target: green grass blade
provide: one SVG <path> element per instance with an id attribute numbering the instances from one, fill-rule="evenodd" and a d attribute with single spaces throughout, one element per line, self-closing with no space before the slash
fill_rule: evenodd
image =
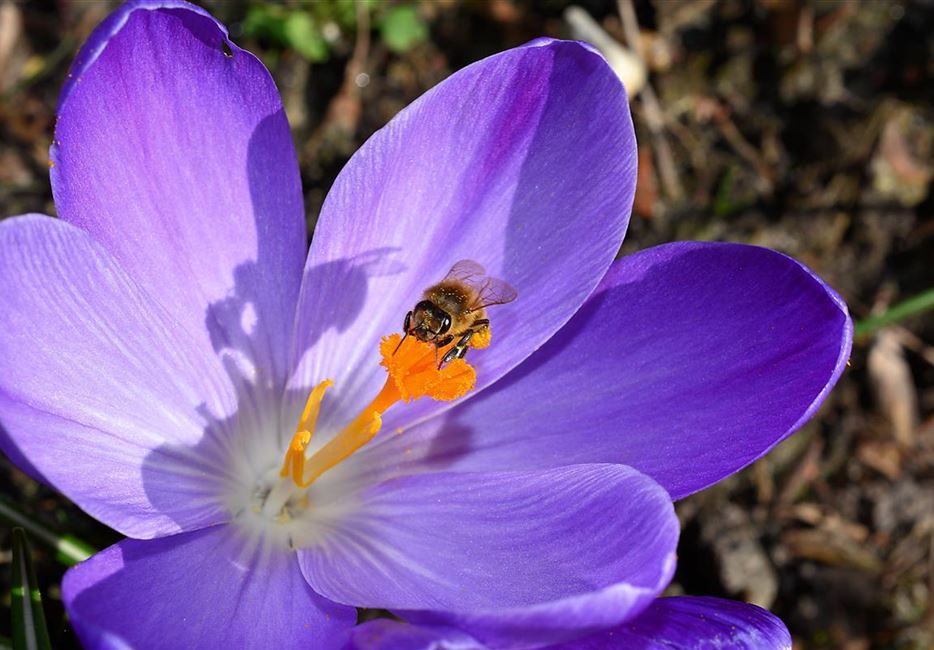
<path id="1" fill-rule="evenodd" d="M 13 647 L 17 650 L 52 650 L 42 607 L 41 596 L 32 563 L 25 531 L 18 527 L 13 529 L 12 560 L 12 619 Z"/>
<path id="2" fill-rule="evenodd" d="M 72 566 L 86 559 L 97 551 L 84 542 L 69 534 L 58 534 L 18 510 L 14 505 L 12 501 L 4 497 L 0 497 L 0 520 L 5 520 L 9 525 L 22 527 L 34 538 L 55 552 L 57 560 L 66 566 Z"/>
<path id="3" fill-rule="evenodd" d="M 934 287 L 890 308 L 880 315 L 861 320 L 855 324 L 855 336 L 860 337 L 865 336 L 879 329 L 930 309 L 934 308 Z"/>

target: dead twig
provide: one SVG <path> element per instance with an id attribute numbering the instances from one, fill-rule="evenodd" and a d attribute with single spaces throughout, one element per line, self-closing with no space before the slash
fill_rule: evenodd
<path id="1" fill-rule="evenodd" d="M 365 69 L 369 55 L 370 43 L 370 16 L 367 3 L 359 1 L 356 5 L 356 35 L 354 49 L 346 70 L 346 76 L 353 81 L 355 86 L 361 86 L 357 78 Z"/>
<path id="2" fill-rule="evenodd" d="M 888 329 L 892 331 L 898 338 L 903 347 L 917 354 L 929 364 L 934 367 L 934 347 L 928 344 L 909 330 L 902 326 L 898 325 L 889 325 Z"/>
<path id="3" fill-rule="evenodd" d="M 816 436 L 809 445 L 803 457 L 787 479 L 779 493 L 776 506 L 781 507 L 793 504 L 797 499 L 820 475 L 820 461 L 824 447 L 822 439 Z"/>
<path id="4" fill-rule="evenodd" d="M 771 195 L 774 188 L 774 174 L 767 164 L 763 161 L 757 149 L 747 141 L 729 115 L 725 114 L 717 122 L 720 133 L 736 153 L 753 165 L 756 171 L 764 193 Z"/>
<path id="5" fill-rule="evenodd" d="M 665 193 L 673 202 L 680 202 L 683 198 L 684 192 L 678 176 L 672 153 L 666 138 L 663 112 L 650 80 L 647 80 L 639 98 L 641 103 L 646 124 L 651 134 L 660 176 Z M 632 0 L 618 0 L 618 8 L 623 25 L 625 37 L 630 49 L 644 65 L 640 44 L 640 32 Z"/>

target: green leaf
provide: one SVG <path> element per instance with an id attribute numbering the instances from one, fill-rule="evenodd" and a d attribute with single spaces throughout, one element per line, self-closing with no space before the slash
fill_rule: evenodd
<path id="1" fill-rule="evenodd" d="M 249 8 L 242 25 L 244 35 L 251 37 L 268 40 L 280 46 L 288 45 L 285 30 L 285 16 L 281 7 L 274 5 L 254 5 Z"/>
<path id="2" fill-rule="evenodd" d="M 70 534 L 58 534 L 21 512 L 14 506 L 12 501 L 4 497 L 0 497 L 0 519 L 5 521 L 12 526 L 18 526 L 24 528 L 31 535 L 56 553 L 56 559 L 66 566 L 72 566 L 88 558 L 96 552 L 94 548 Z"/>
<path id="3" fill-rule="evenodd" d="M 389 49 L 398 52 L 403 52 L 428 38 L 428 27 L 419 15 L 416 8 L 410 5 L 395 6 L 387 12 L 380 22 L 380 30 L 382 39 Z"/>
<path id="4" fill-rule="evenodd" d="M 287 42 L 290 47 L 309 60 L 317 62 L 326 60 L 329 52 L 327 44 L 320 31 L 319 27 L 311 15 L 303 11 L 294 11 L 288 15 L 285 22 L 284 29 Z"/>
<path id="5" fill-rule="evenodd" d="M 13 647 L 17 650 L 52 650 L 41 602 L 41 596 L 33 567 L 25 531 L 17 526 L 12 533 L 12 601 L 11 605 L 12 617 Z"/>
<path id="6" fill-rule="evenodd" d="M 863 337 L 887 325 L 893 324 L 912 316 L 934 308 L 934 287 L 898 304 L 893 306 L 882 314 L 859 321 L 855 325 L 855 336 Z"/>
<path id="7" fill-rule="evenodd" d="M 245 35 L 266 40 L 282 48 L 291 48 L 307 59 L 317 62 L 327 60 L 329 53 L 329 47 L 321 32 L 320 22 L 306 9 L 287 10 L 279 5 L 251 5 L 241 27 Z"/>
<path id="8" fill-rule="evenodd" d="M 13 646 L 12 645 L 12 640 L 4 636 L 0 636 L 0 650 L 12 650 Z"/>

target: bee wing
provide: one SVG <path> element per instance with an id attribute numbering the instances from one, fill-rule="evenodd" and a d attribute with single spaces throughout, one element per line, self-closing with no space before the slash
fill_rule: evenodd
<path id="1" fill-rule="evenodd" d="M 477 298 L 471 306 L 471 311 L 479 310 L 486 307 L 508 303 L 516 299 L 518 294 L 515 288 L 506 282 L 500 279 L 491 277 L 486 277 L 483 283 L 478 289 L 478 294 Z"/>
<path id="2" fill-rule="evenodd" d="M 455 263 L 445 277 L 445 280 L 452 279 L 461 281 L 478 290 L 481 288 L 487 278 L 485 268 L 474 260 L 464 259 Z"/>
<path id="3" fill-rule="evenodd" d="M 476 298 L 470 306 L 470 311 L 475 311 L 489 306 L 507 303 L 513 301 L 517 296 L 516 290 L 510 285 L 502 280 L 488 276 L 483 266 L 473 260 L 465 259 L 455 263 L 445 278 L 457 280 L 470 286 L 476 293 Z"/>

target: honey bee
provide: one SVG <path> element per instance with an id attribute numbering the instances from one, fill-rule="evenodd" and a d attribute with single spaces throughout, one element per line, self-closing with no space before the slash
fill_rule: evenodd
<path id="1" fill-rule="evenodd" d="M 403 326 L 404 336 L 413 335 L 420 341 L 433 343 L 439 350 L 457 340 L 440 361 L 439 368 L 455 359 L 464 357 L 469 347 L 482 348 L 489 344 L 490 332 L 490 323 L 486 313 L 487 307 L 512 302 L 517 296 L 516 290 L 506 282 L 486 275 L 484 267 L 471 260 L 461 260 L 456 263 L 442 280 L 426 289 L 420 302 L 406 314 Z"/>

